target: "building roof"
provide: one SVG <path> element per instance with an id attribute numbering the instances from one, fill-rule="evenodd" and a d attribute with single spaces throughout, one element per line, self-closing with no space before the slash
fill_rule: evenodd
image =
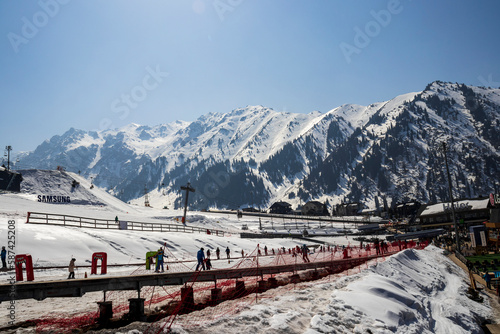
<path id="1" fill-rule="evenodd" d="M 287 206 L 287 207 L 291 206 L 291 204 L 283 201 L 281 201 L 273 203 L 271 207 L 278 206 Z"/>
<path id="2" fill-rule="evenodd" d="M 443 229 L 442 228 L 438 229 L 435 229 L 422 231 L 410 232 L 403 234 L 397 234 L 387 239 L 404 240 L 408 240 L 422 238 L 428 238 L 444 234 L 447 232 Z"/>
<path id="3" fill-rule="evenodd" d="M 304 205 L 316 205 L 323 206 L 324 204 L 318 201 L 309 201 Z"/>
<path id="4" fill-rule="evenodd" d="M 489 201 L 488 197 L 484 199 L 474 199 L 466 200 L 454 201 L 456 211 L 461 211 L 465 210 L 469 211 L 476 210 L 483 210 L 488 208 Z M 431 205 L 427 205 L 420 214 L 419 217 L 426 216 L 443 214 L 446 212 L 446 208 L 450 207 L 451 210 L 451 203 L 447 202 L 445 203 L 440 203 Z"/>
<path id="5" fill-rule="evenodd" d="M 421 204 L 415 201 L 411 201 L 413 202 L 400 203 L 395 206 L 398 208 L 408 206 L 415 206 Z"/>

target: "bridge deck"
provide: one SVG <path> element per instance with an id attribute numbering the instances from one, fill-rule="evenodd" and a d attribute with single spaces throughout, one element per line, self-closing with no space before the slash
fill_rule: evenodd
<path id="1" fill-rule="evenodd" d="M 388 256 L 396 252 L 392 252 L 377 256 L 377 255 L 319 262 L 299 263 L 295 264 L 272 266 L 266 266 L 247 268 L 210 270 L 195 272 L 157 273 L 144 275 L 95 277 L 80 279 L 34 282 L 20 282 L 13 284 L 0 284 L 0 302 L 25 299 L 31 299 L 42 300 L 46 298 L 69 297 L 80 297 L 89 292 L 100 291 L 133 290 L 139 291 L 143 287 L 149 286 L 182 285 L 189 282 L 213 282 L 224 279 L 234 279 L 252 276 L 259 276 L 306 270 L 311 269 L 353 267 L 375 258 Z"/>

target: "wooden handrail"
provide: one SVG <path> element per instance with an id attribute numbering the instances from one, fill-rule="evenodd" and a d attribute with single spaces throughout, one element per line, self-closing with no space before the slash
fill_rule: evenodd
<path id="1" fill-rule="evenodd" d="M 37 212 L 28 212 L 26 223 L 37 224 L 58 225 L 85 228 L 108 229 L 119 229 L 119 225 L 113 220 L 100 219 L 68 215 L 43 213 Z M 176 232 L 193 233 L 197 232 L 202 233 L 210 232 L 210 234 L 214 234 L 217 236 L 224 236 L 224 231 L 220 230 L 200 228 L 196 227 L 183 225 L 181 230 L 178 224 L 169 224 L 145 222 L 127 221 L 127 230 L 141 231 Z"/>

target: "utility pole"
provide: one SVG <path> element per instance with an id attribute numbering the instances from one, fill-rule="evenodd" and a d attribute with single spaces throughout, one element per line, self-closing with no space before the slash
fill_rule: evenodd
<path id="1" fill-rule="evenodd" d="M 191 187 L 190 183 L 188 182 L 186 186 L 181 186 L 181 190 L 185 190 L 186 192 L 185 202 L 184 213 L 182 221 L 183 224 L 185 224 L 186 220 L 187 207 L 188 203 L 188 198 L 189 192 L 195 192 L 195 189 Z"/>
<path id="2" fill-rule="evenodd" d="M 12 146 L 9 145 L 5 147 L 6 151 L 7 159 L 7 170 L 10 171 L 10 151 L 12 150 Z"/>
<path id="3" fill-rule="evenodd" d="M 460 242 L 458 230 L 458 224 L 456 220 L 454 201 L 452 191 L 452 185 L 447 158 L 446 149 L 446 142 L 443 142 L 443 149 L 445 161 L 446 171 L 447 173 L 449 193 L 451 205 L 453 223 L 454 225 L 456 244 L 456 249 L 460 254 Z"/>
<path id="4" fill-rule="evenodd" d="M 145 183 L 144 194 L 145 192 L 145 205 L 146 207 L 150 207 L 149 198 L 147 186 Z"/>

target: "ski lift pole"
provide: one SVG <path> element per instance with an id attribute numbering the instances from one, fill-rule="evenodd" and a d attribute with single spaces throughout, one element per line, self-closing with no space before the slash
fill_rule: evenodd
<path id="1" fill-rule="evenodd" d="M 186 222 L 186 215 L 187 211 L 188 199 L 189 192 L 195 192 L 195 189 L 191 187 L 190 183 L 188 182 L 186 186 L 181 186 L 181 190 L 185 190 L 186 191 L 185 204 L 183 217 L 182 222 L 184 225 Z"/>
<path id="2" fill-rule="evenodd" d="M 447 176 L 448 180 L 448 187 L 451 205 L 451 209 L 454 228 L 455 236 L 456 247 L 456 251 L 458 251 L 458 253 L 461 253 L 460 248 L 460 242 L 458 226 L 458 222 L 456 221 L 456 217 L 454 203 L 451 180 L 448 163 L 446 151 L 447 150 L 446 146 L 446 142 L 442 142 L 445 163 Z"/>

